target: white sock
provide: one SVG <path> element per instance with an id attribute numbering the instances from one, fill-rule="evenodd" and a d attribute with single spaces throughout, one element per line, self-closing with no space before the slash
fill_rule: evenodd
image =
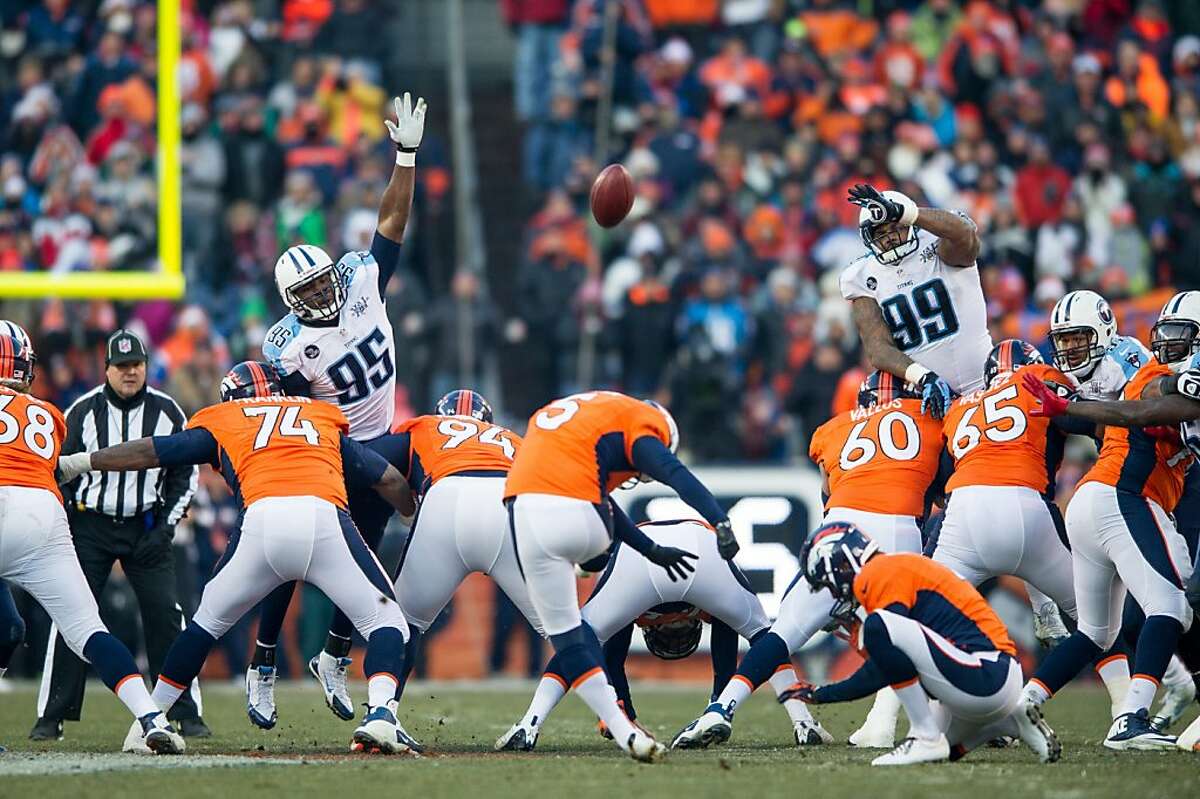
<path id="1" fill-rule="evenodd" d="M 114 692 L 120 701 L 138 718 L 157 711 L 161 709 L 155 703 L 147 689 L 141 674 L 135 673 L 123 678 L 117 685 Z M 162 708 L 164 713 L 167 708 Z"/>
<path id="2" fill-rule="evenodd" d="M 622 749 L 626 749 L 630 735 L 634 733 L 634 727 L 618 704 L 615 691 L 609 683 L 603 670 L 598 667 L 574 683 L 573 688 L 589 707 L 605 724 Z"/>
<path id="3" fill-rule="evenodd" d="M 1162 678 L 1162 684 L 1165 686 L 1174 686 L 1190 684 L 1192 681 L 1192 676 L 1183 663 L 1177 655 L 1172 655 Z"/>
<path id="4" fill-rule="evenodd" d="M 1121 708 L 1121 714 L 1136 712 L 1142 709 L 1148 710 L 1154 699 L 1159 684 L 1149 677 L 1144 675 L 1136 675 L 1130 679 L 1130 685 Z"/>
<path id="5" fill-rule="evenodd" d="M 530 705 L 521 721 L 524 725 L 540 726 L 565 695 L 567 690 L 566 684 L 556 675 L 545 674 L 541 679 L 536 689 Z"/>
<path id="6" fill-rule="evenodd" d="M 394 676 L 388 673 L 382 672 L 373 675 L 368 678 L 368 705 L 373 708 L 385 705 L 394 698 L 399 683 Z"/>
<path id="7" fill-rule="evenodd" d="M 895 693 L 905 710 L 910 722 L 910 736 L 926 740 L 936 740 L 941 733 L 930 707 L 928 696 L 918 680 L 914 680 L 903 686 L 893 686 Z"/>
<path id="8" fill-rule="evenodd" d="M 175 703 L 186 688 L 169 682 L 165 678 L 160 676 L 154 687 L 151 697 L 154 705 L 164 713 L 168 712 Z"/>
<path id="9" fill-rule="evenodd" d="M 1026 582 L 1024 583 L 1031 608 L 1036 612 L 1040 610 L 1047 604 L 1054 604 L 1053 600 L 1030 583 Z"/>
<path id="10" fill-rule="evenodd" d="M 727 713 L 732 713 L 749 698 L 753 690 L 747 681 L 739 676 L 735 675 L 722 691 L 717 701 L 726 709 Z"/>
<path id="11" fill-rule="evenodd" d="M 1027 698 L 1034 704 L 1040 706 L 1046 702 L 1051 696 L 1050 692 L 1044 684 L 1039 680 L 1035 679 L 1030 679 L 1023 688 L 1023 695 Z"/>
<path id="12" fill-rule="evenodd" d="M 1123 655 L 1113 655 L 1100 662 L 1095 669 L 1105 686 L 1110 696 L 1110 704 L 1115 715 L 1122 706 L 1130 685 L 1130 677 L 1127 657 Z"/>
<path id="13" fill-rule="evenodd" d="M 797 676 L 793 668 L 789 665 L 781 667 L 770 677 L 769 682 L 777 697 L 797 680 Z M 813 718 L 806 704 L 796 699 L 782 703 L 793 724 L 801 722 L 812 722 Z"/>

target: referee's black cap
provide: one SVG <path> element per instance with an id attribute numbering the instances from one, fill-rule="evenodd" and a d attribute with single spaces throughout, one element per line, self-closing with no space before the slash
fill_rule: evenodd
<path id="1" fill-rule="evenodd" d="M 128 329 L 118 329 L 108 338 L 106 346 L 106 366 L 148 361 L 148 356 L 145 346 L 140 337 Z"/>

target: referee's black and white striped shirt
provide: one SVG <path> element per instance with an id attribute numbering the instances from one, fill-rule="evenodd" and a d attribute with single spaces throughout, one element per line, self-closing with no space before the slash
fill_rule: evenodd
<path id="1" fill-rule="evenodd" d="M 106 383 L 81 396 L 66 412 L 67 432 L 62 451 L 64 455 L 84 451 L 91 451 L 152 435 L 168 435 L 182 430 L 187 419 L 178 404 L 168 395 L 149 386 L 127 401 L 118 395 Z M 165 469 L 159 468 L 122 472 L 88 472 L 65 488 L 64 495 L 77 509 L 92 511 L 116 518 L 131 518 L 157 509 L 156 523 L 176 524 L 184 514 L 197 486 L 198 468 L 192 466 Z"/>

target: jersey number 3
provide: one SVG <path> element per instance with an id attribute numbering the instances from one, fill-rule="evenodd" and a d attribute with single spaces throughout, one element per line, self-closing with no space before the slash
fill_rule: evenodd
<path id="1" fill-rule="evenodd" d="M 382 387 L 394 375 L 394 367 L 390 353 L 385 346 L 385 337 L 378 327 L 374 330 L 328 369 L 327 375 L 339 393 L 338 404 L 345 405 L 357 402 L 365 398 L 375 389 Z"/>
<path id="2" fill-rule="evenodd" d="M 913 288 L 910 294 L 898 294 L 883 301 L 880 306 L 897 347 L 904 352 L 926 343 L 933 343 L 953 335 L 959 330 L 959 323 L 946 286 L 939 277 Z"/>

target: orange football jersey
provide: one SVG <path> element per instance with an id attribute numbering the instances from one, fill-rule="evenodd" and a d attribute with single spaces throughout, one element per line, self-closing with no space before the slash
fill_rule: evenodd
<path id="1" fill-rule="evenodd" d="M 1029 412 L 1040 403 L 1021 383 L 1023 374 L 1031 373 L 1041 380 L 1049 380 L 1068 386 L 1072 384 L 1061 371 L 1047 364 L 1030 364 L 1012 373 L 994 386 L 964 395 L 953 402 L 943 421 L 943 430 L 950 454 L 955 458 L 955 469 L 946 486 L 948 492 L 960 487 L 975 485 L 1000 486 L 1025 486 L 1044 494 L 1053 477 L 1047 459 L 1047 444 L 1052 431 L 1049 417 L 1034 417 Z"/>
<path id="2" fill-rule="evenodd" d="M 243 506 L 247 507 L 259 498 L 280 496 L 317 496 L 343 508 L 348 507 L 341 452 L 341 434 L 349 430 L 349 422 L 341 411 L 331 404 L 302 397 L 268 397 L 232 400 L 201 409 L 188 422 L 187 429 L 203 428 L 213 436 L 219 447 L 221 461 L 227 459 L 236 477 Z"/>
<path id="3" fill-rule="evenodd" d="M 396 426 L 393 433 L 409 433 L 409 474 L 421 474 L 424 489 L 446 476 L 466 472 L 508 472 L 523 440 L 516 434 L 501 426 L 482 422 L 468 416 L 448 416 L 424 415 L 407 420 Z"/>
<path id="4" fill-rule="evenodd" d="M 62 412 L 49 402 L 0 386 L 0 485 L 39 488 L 46 489 L 62 500 L 55 477 L 55 471 L 61 447 L 66 431 L 66 424 Z"/>
<path id="5" fill-rule="evenodd" d="M 1190 453 L 1182 445 L 1153 438 L 1139 428 L 1124 428 L 1109 424 L 1105 429 L 1102 445 L 1097 461 L 1079 483 L 1100 482 L 1131 493 L 1140 494 L 1156 502 L 1168 514 L 1173 511 L 1182 494 L 1185 472 L 1191 461 Z M 1167 366 L 1154 361 L 1141 368 L 1125 386 L 1120 399 L 1139 399 L 1147 386 L 1161 376 L 1173 374 Z"/>
<path id="6" fill-rule="evenodd" d="M 964 651 L 975 652 L 997 650 L 1015 656 L 1016 650 L 1004 624 L 976 589 L 945 566 L 917 553 L 876 554 L 865 564 L 853 583 L 854 594 L 867 614 L 897 603 L 907 609 L 908 616 L 944 637 Z"/>
<path id="7" fill-rule="evenodd" d="M 513 462 L 505 487 L 505 499 L 527 493 L 542 493 L 576 498 L 599 504 L 604 501 L 610 492 L 637 473 L 631 462 L 631 447 L 642 436 L 652 436 L 668 446 L 670 442 L 670 430 L 663 415 L 646 402 L 615 392 L 597 391 L 573 395 L 550 403 L 532 415 L 520 450 Z"/>
<path id="8" fill-rule="evenodd" d="M 840 507 L 888 515 L 921 516 L 924 512 L 924 496 L 937 473 L 942 448 L 941 423 L 920 412 L 921 401 L 917 399 L 898 399 L 884 404 L 855 409 L 835 416 L 814 431 L 810 443 L 809 457 L 822 467 L 828 478 L 830 494 L 825 508 Z"/>

